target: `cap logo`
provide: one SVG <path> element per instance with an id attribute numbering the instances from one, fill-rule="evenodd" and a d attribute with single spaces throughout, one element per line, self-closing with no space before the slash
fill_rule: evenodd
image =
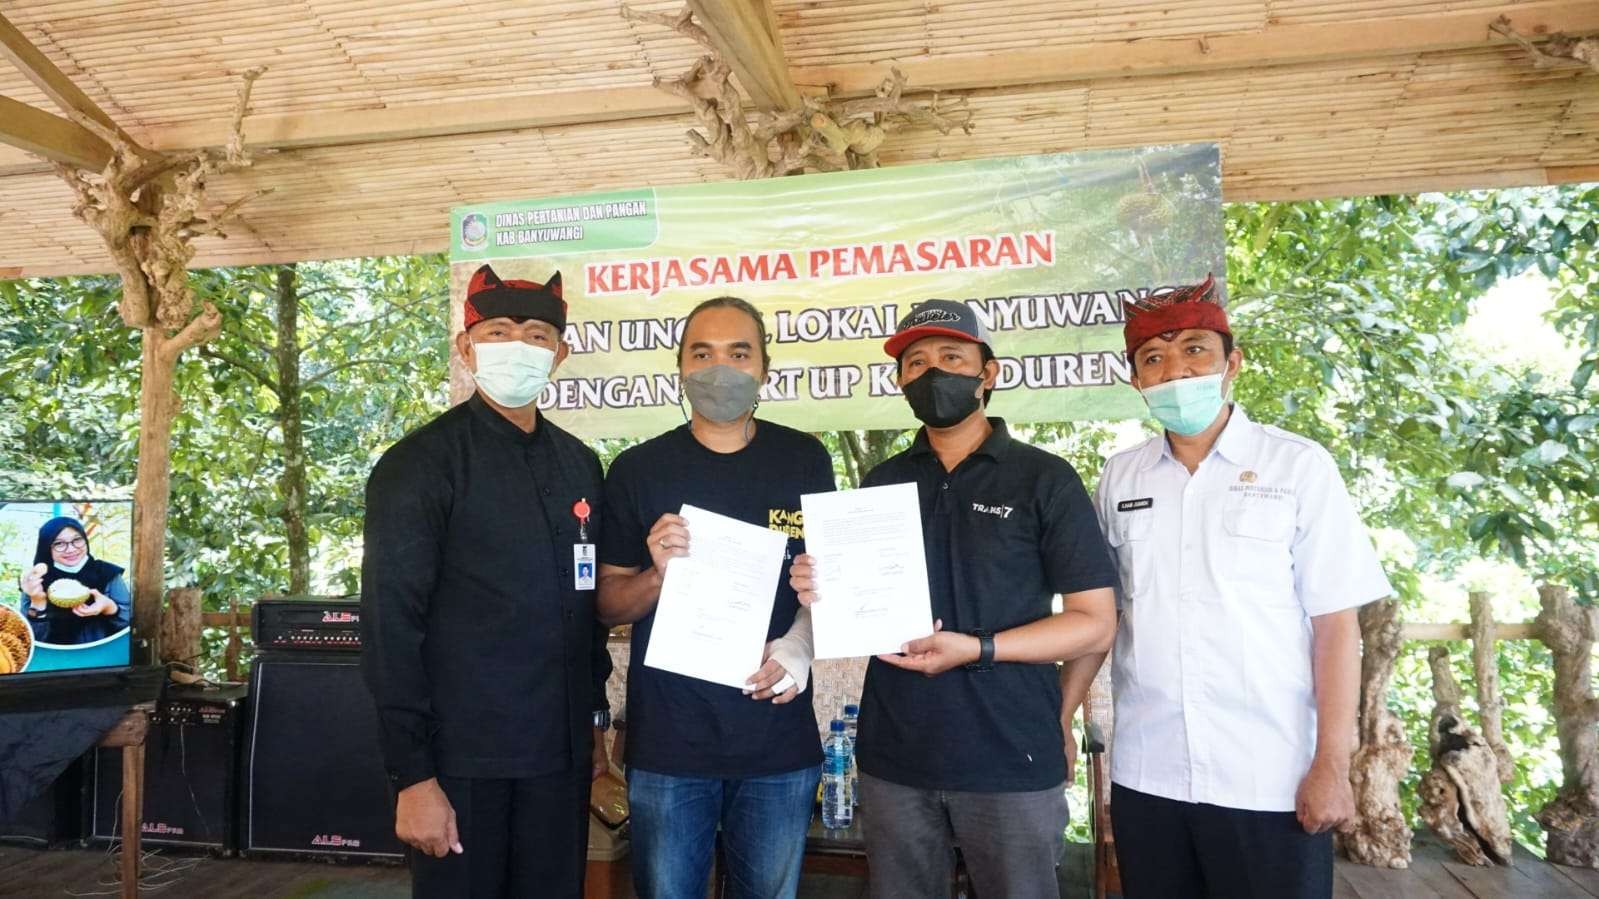
<path id="1" fill-rule="evenodd" d="M 907 325 L 914 326 L 926 324 L 933 322 L 960 322 L 960 316 L 948 310 L 938 309 L 928 309 L 915 314 L 910 319 Z"/>

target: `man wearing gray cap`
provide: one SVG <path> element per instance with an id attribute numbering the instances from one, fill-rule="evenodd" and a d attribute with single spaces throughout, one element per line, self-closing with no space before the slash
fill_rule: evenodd
<path id="1" fill-rule="evenodd" d="M 985 328 L 965 303 L 932 299 L 914 307 L 884 346 L 898 364 L 899 383 L 915 416 L 925 424 L 909 449 L 872 469 L 862 487 L 914 482 L 918 489 L 935 633 L 868 663 L 856 749 L 861 772 L 862 822 L 870 868 L 870 890 L 875 898 L 946 895 L 957 844 L 979 896 L 1059 897 L 1055 871 L 1068 818 L 1060 685 L 1056 662 L 1109 650 L 1116 629 L 1113 590 L 1117 577 L 1083 481 L 1066 461 L 1010 437 L 1003 420 L 984 414 L 999 371 Z M 815 591 L 814 568 L 829 563 L 805 554 L 792 565 L 791 582 L 802 604 L 827 601 Z"/>

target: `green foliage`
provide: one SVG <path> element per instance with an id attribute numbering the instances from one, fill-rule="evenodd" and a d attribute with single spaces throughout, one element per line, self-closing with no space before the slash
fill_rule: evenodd
<path id="1" fill-rule="evenodd" d="M 1365 517 L 1394 549 L 1388 572 L 1409 614 L 1429 603 L 1424 590 L 1482 556 L 1509 560 L 1535 578 L 1571 584 L 1586 601 L 1599 600 L 1599 470 L 1599 188 L 1590 186 L 1232 206 L 1226 211 L 1228 286 L 1235 329 L 1247 363 L 1235 392 L 1255 418 L 1312 437 L 1332 451 Z M 299 358 L 314 586 L 325 593 L 357 588 L 363 480 L 382 449 L 444 408 L 447 354 L 446 262 L 436 256 L 300 263 Z M 185 403 L 174 431 L 170 581 L 201 586 L 209 608 L 285 589 L 288 565 L 279 477 L 284 467 L 274 294 L 277 266 L 194 272 L 196 289 L 224 311 L 224 334 L 180 365 L 176 384 Z M 118 319 L 116 278 L 92 277 L 0 283 L 0 495 L 129 495 L 138 420 L 139 337 Z M 1531 817 L 1557 784 L 1548 654 L 1536 641 L 1506 641 L 1499 652 L 1507 737 L 1518 766 L 1510 792 L 1518 837 L 1536 847 L 1542 837 Z M 1549 324 L 1575 348 L 1575 364 L 1555 377 L 1495 362 L 1460 335 L 1487 290 L 1534 269 L 1554 290 Z M 1140 424 L 1072 423 L 1017 427 L 1017 435 L 1069 458 L 1092 486 L 1105 457 L 1140 437 Z M 1432 702 L 1423 644 L 1411 644 L 1399 661 L 1391 700 L 1419 750 L 1406 801 L 1413 807 L 1414 778 L 1425 768 L 1425 733 Z M 819 434 L 833 453 L 840 485 L 853 485 L 871 464 L 909 444 L 909 431 Z M 1143 190 L 1178 205 L 1200 202 L 1209 186 L 1175 183 L 1156 170 Z M 1141 240 L 1136 220 L 1104 251 L 1166 259 L 1164 246 Z M 607 463 L 632 441 L 599 441 L 596 448 Z M 209 634 L 208 652 L 221 653 L 219 635 Z"/>
<path id="2" fill-rule="evenodd" d="M 447 269 L 442 256 L 378 258 L 298 265 L 300 370 L 310 491 L 306 506 L 319 591 L 348 593 L 357 587 L 363 484 L 375 457 L 397 438 L 444 407 L 446 375 Z M 183 403 L 174 426 L 168 582 L 201 586 L 208 611 L 226 608 L 229 597 L 252 597 L 286 590 L 288 562 L 276 480 L 283 467 L 274 363 L 276 266 L 198 271 L 191 276 L 199 294 L 222 309 L 225 328 L 214 342 L 181 362 L 175 382 Z M 0 421 L 0 493 L 14 495 L 131 495 L 138 430 L 139 336 L 122 325 L 115 306 L 121 289 L 117 279 L 97 276 L 0 284 L 0 376 L 8 385 Z"/>

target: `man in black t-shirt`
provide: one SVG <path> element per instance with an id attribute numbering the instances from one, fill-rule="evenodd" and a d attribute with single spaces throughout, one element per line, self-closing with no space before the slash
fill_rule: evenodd
<path id="1" fill-rule="evenodd" d="M 703 897 L 717 831 L 721 827 L 731 896 L 776 899 L 794 896 L 819 775 L 820 747 L 808 678 L 812 655 L 809 613 L 799 605 L 786 576 L 780 577 L 767 635 L 765 662 L 743 691 L 643 665 L 664 575 L 671 558 L 687 555 L 694 524 L 677 514 L 685 503 L 789 535 L 789 559 L 803 552 L 799 496 L 835 489 L 830 457 L 820 442 L 807 434 L 753 417 L 769 366 L 765 329 L 758 311 L 744 300 L 724 296 L 698 305 L 686 321 L 679 349 L 679 377 L 693 410 L 690 422 L 620 454 L 605 480 L 606 528 L 599 547 L 599 616 L 608 624 L 634 623 L 627 690 L 628 729 L 625 752 L 632 825 L 631 857 L 636 891 L 644 899 L 685 899 Z"/>
<path id="2" fill-rule="evenodd" d="M 935 299 L 919 305 L 902 320 L 884 348 L 898 361 L 900 386 L 923 427 L 909 449 L 872 469 L 862 486 L 917 483 L 935 633 L 907 644 L 901 654 L 879 656 L 868 665 L 859 726 L 862 820 L 874 898 L 946 895 L 957 842 L 979 895 L 1022 899 L 1059 896 L 1055 871 L 1068 818 L 1060 691 L 1056 662 L 1109 649 L 1115 630 L 1113 587 L 1117 580 L 1088 495 L 1076 471 L 1066 461 L 1010 438 L 1003 420 L 986 417 L 984 407 L 999 372 L 985 330 L 967 306 Z M 792 565 L 791 582 L 803 604 L 827 599 L 816 595 L 809 555 Z M 1061 613 L 1051 607 L 1056 595 L 1063 597 Z"/>

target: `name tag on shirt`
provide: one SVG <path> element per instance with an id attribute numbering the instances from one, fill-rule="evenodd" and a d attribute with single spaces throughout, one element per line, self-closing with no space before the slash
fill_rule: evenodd
<path id="1" fill-rule="evenodd" d="M 574 589 L 579 591 L 592 590 L 596 589 L 596 574 L 595 545 L 591 543 L 577 543 L 573 545 L 574 561 L 573 567 L 574 579 Z"/>
<path id="2" fill-rule="evenodd" d="M 1152 508 L 1153 502 L 1153 497 L 1151 497 L 1120 501 L 1117 505 L 1117 511 L 1132 511 Z"/>

